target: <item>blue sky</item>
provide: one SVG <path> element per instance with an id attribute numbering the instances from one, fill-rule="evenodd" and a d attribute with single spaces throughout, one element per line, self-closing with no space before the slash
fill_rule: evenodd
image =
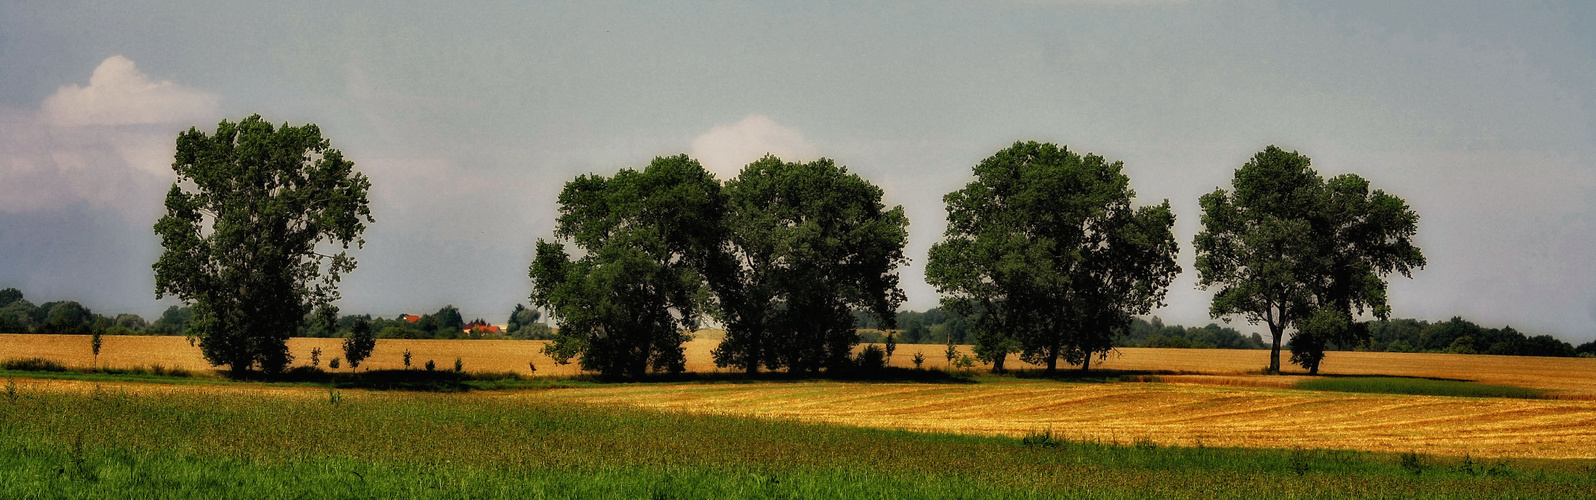
<path id="1" fill-rule="evenodd" d="M 0 2 L 0 285 L 22 288 L 34 302 L 74 298 L 101 312 L 159 313 L 150 268 L 160 250 L 150 228 L 160 213 L 176 133 L 258 113 L 275 122 L 314 123 L 374 181 L 374 217 L 358 269 L 343 282 L 344 311 L 391 315 L 456 304 L 469 316 L 500 320 L 531 291 L 526 269 L 537 237 L 551 238 L 555 194 L 574 175 L 640 166 L 656 155 L 689 152 L 724 177 L 767 150 L 792 160 L 829 156 L 882 186 L 912 219 L 904 287 L 915 310 L 935 305 L 936 293 L 923 282 L 924 254 L 944 229 L 941 196 L 969 182 L 972 165 L 1015 140 L 1050 141 L 1124 162 L 1140 203 L 1172 202 L 1184 268 L 1159 315 L 1175 323 L 1207 323 L 1208 293 L 1196 289 L 1189 243 L 1198 229 L 1197 196 L 1228 184 L 1233 170 L 1269 143 L 1305 153 L 1324 175 L 1355 172 L 1408 201 L 1421 216 L 1418 240 L 1431 264 L 1411 279 L 1392 279 L 1395 315 L 1440 320 L 1454 315 L 1577 341 L 1596 339 L 1596 135 L 1596 9 L 1590 2 L 1036 2 L 884 2 L 859 5 L 764 3 L 666 4 L 477 4 L 157 2 Z"/>

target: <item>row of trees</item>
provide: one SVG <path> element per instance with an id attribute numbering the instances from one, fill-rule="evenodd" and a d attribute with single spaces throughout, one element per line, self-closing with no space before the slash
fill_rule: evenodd
<path id="1" fill-rule="evenodd" d="M 80 334 L 133 335 L 182 335 L 184 330 L 183 326 L 187 318 L 185 309 L 173 307 L 152 324 L 137 314 L 126 313 L 110 316 L 98 314 L 75 301 L 53 301 L 36 305 L 26 299 L 21 291 L 15 288 L 0 289 L 0 333 Z"/>
<path id="2" fill-rule="evenodd" d="M 608 377 L 638 377 L 650 370 L 676 372 L 684 369 L 682 344 L 701 319 L 711 315 L 726 327 L 726 336 L 714 353 L 716 364 L 755 373 L 761 368 L 809 373 L 850 366 L 852 349 L 859 342 L 852 310 L 866 309 L 890 326 L 903 296 L 895 269 L 906 261 L 902 251 L 908 222 L 901 207 L 885 208 L 881 189 L 827 159 L 804 163 L 784 162 L 770 155 L 745 167 L 737 177 L 722 185 L 696 161 L 683 155 L 657 158 L 641 171 L 626 169 L 611 177 L 587 174 L 567 183 L 560 196 L 556 236 L 582 252 L 573 259 L 562 242 L 539 241 L 529 275 L 533 283 L 532 303 L 556 316 L 559 331 L 547 352 L 561 361 L 580 356 L 581 367 Z"/>
<path id="3" fill-rule="evenodd" d="M 762 368 L 807 372 L 844 367 L 858 338 L 853 311 L 864 308 L 890 329 L 903 296 L 895 269 L 904 262 L 907 220 L 901 208 L 882 205 L 881 189 L 827 160 L 795 164 L 766 156 L 723 184 L 684 155 L 656 159 L 643 170 L 577 177 L 561 192 L 555 242 L 539 240 L 530 270 L 533 306 L 552 312 L 560 327 L 549 353 L 611 377 L 635 377 L 651 370 L 681 371 L 683 332 L 712 316 L 727 328 L 726 340 L 714 353 L 718 364 L 754 372 Z M 1054 370 L 1060 360 L 1086 368 L 1132 326 L 1132 318 L 1162 304 L 1167 286 L 1178 272 L 1169 203 L 1136 207 L 1121 163 L 1047 143 L 1023 142 L 998 152 L 974 167 L 975 181 L 945 197 L 949 226 L 927 260 L 927 280 L 944 295 L 942 309 L 958 313 L 961 327 L 944 331 L 945 338 L 971 341 L 980 357 L 1000 372 L 1011 354 Z M 254 115 L 236 124 L 223 120 L 211 136 L 192 129 L 179 135 L 166 214 L 154 227 L 166 251 L 155 265 L 157 296 L 172 295 L 194 305 L 185 328 L 199 338 L 206 358 L 231 370 L 280 371 L 288 360 L 285 340 L 308 321 L 331 331 L 336 320 L 337 281 L 356 266 L 347 252 L 372 220 L 366 197 L 371 184 L 311 125 L 277 127 Z M 1367 317 L 1387 318 L 1386 276 L 1424 266 L 1424 256 L 1412 242 L 1418 217 L 1405 203 L 1352 174 L 1323 179 L 1305 156 L 1270 146 L 1236 170 L 1231 187 L 1202 196 L 1202 231 L 1195 240 L 1200 287 L 1215 290 L 1212 317 L 1240 316 L 1271 331 L 1271 370 L 1277 371 L 1284 332 L 1293 329 L 1292 361 L 1316 372 L 1326 349 L 1371 339 Z M 441 330 L 458 320 L 432 314 Z M 515 311 L 517 329 L 536 322 Z M 936 334 L 910 326 L 918 340 Z"/>
<path id="4" fill-rule="evenodd" d="M 561 358 L 581 356 L 584 367 L 611 376 L 639 376 L 648 369 L 680 371 L 683 333 L 711 315 L 727 327 L 726 341 L 715 351 L 717 363 L 754 372 L 761 367 L 803 372 L 845 366 L 861 321 L 848 308 L 866 309 L 890 328 L 903 293 L 896 287 L 907 223 L 900 207 L 888 211 L 880 202 L 880 189 L 826 160 L 792 164 L 767 155 L 722 185 L 686 155 L 657 159 L 642 171 L 624 170 L 610 178 L 589 174 L 566 184 L 556 234 L 584 252 L 573 261 L 561 243 L 539 242 L 531 273 L 534 303 L 556 313 L 561 333 L 549 352 Z M 1162 305 L 1168 284 L 1179 271 L 1170 203 L 1137 207 L 1121 163 L 1046 143 L 1020 142 L 993 155 L 974 167 L 975 181 L 945 197 L 949 227 L 927 257 L 927 279 L 943 296 L 943 309 L 957 313 L 979 358 L 1001 372 L 1011 354 L 1053 372 L 1061 361 L 1088 369 L 1092 358 L 1105 356 L 1132 324 L 1132 319 Z M 1412 241 L 1419 217 L 1399 198 L 1371 188 L 1366 180 L 1351 174 L 1323 179 L 1305 156 L 1270 146 L 1237 170 L 1230 190 L 1219 189 L 1203 197 L 1203 231 L 1195 238 L 1200 287 L 1217 289 L 1210 313 L 1216 318 L 1237 315 L 1268 327 L 1272 336 L 1270 372 L 1279 372 L 1283 333 L 1293 328 L 1292 360 L 1315 373 L 1328 347 L 1369 338 L 1366 315 L 1387 319 L 1386 276 L 1394 272 L 1407 276 L 1426 261 Z M 1249 340 L 1236 335 L 1223 341 L 1238 346 Z M 930 330 L 911 327 L 916 341 Z"/>

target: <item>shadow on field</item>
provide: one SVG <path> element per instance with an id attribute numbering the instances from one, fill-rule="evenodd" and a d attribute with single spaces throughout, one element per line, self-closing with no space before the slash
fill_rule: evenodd
<path id="1" fill-rule="evenodd" d="M 817 373 L 761 372 L 754 374 L 739 372 L 721 372 L 707 373 L 691 372 L 676 374 L 652 374 L 642 379 L 610 380 L 581 375 L 580 379 L 597 382 L 666 383 L 696 382 L 719 383 L 793 382 L 838 381 L 874 383 L 922 383 L 945 384 L 970 384 L 977 383 L 972 374 L 922 369 L 885 367 L 875 369 Z"/>
<path id="2" fill-rule="evenodd" d="M 1138 370 L 1094 369 L 1087 371 L 1076 369 L 1063 369 L 1050 373 L 1040 369 L 1008 370 L 1005 375 L 1021 379 L 1034 379 L 1089 383 L 1139 382 L 1149 381 L 1148 377 L 1182 375 L 1232 375 L 1208 372 L 1177 370 Z"/>
<path id="3" fill-rule="evenodd" d="M 327 384 L 342 388 L 390 391 L 445 392 L 463 392 L 475 390 L 529 390 L 580 387 L 618 383 L 641 384 L 668 383 L 739 383 L 837 381 L 877 383 L 977 384 L 971 374 L 929 370 L 895 368 L 814 374 L 795 374 L 783 372 L 763 372 L 752 375 L 741 373 L 658 373 L 635 379 L 607 379 L 595 374 L 586 374 L 564 377 L 532 377 L 510 372 L 457 372 L 450 370 L 377 370 L 353 372 L 332 372 L 310 367 L 297 367 L 281 374 L 273 375 L 254 373 L 231 380 L 257 382 Z"/>

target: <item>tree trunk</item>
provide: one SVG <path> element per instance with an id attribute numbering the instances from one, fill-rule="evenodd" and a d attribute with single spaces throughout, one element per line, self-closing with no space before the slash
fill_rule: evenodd
<path id="1" fill-rule="evenodd" d="M 993 363 L 992 373 L 1002 373 L 1004 370 L 1004 363 L 1006 359 L 1007 354 L 1003 353 L 996 356 Z"/>
<path id="2" fill-rule="evenodd" d="M 1053 375 L 1056 371 L 1059 347 L 1055 345 L 1050 347 L 1047 362 L 1045 374 Z"/>
<path id="3" fill-rule="evenodd" d="M 761 359 L 761 350 L 756 332 L 755 338 L 750 339 L 750 344 L 745 361 L 745 373 L 750 376 L 757 375 Z"/>
<path id="4" fill-rule="evenodd" d="M 1082 372 L 1088 372 L 1090 367 L 1091 353 L 1089 352 L 1084 358 L 1082 366 Z"/>
<path id="5" fill-rule="evenodd" d="M 1269 371 L 1270 374 L 1280 374 L 1280 353 L 1284 326 L 1271 322 L 1269 326 L 1273 341 Z"/>

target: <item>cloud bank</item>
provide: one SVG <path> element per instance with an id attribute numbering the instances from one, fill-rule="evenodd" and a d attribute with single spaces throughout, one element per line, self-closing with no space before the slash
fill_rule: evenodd
<path id="1" fill-rule="evenodd" d="M 769 153 L 787 161 L 804 161 L 819 158 L 819 149 L 803 137 L 800 132 L 783 126 L 767 117 L 755 114 L 748 116 L 735 124 L 715 127 L 691 141 L 691 156 L 722 180 L 732 179 L 746 165 Z"/>
<path id="2" fill-rule="evenodd" d="M 133 61 L 116 54 L 103 61 L 93 72 L 87 87 L 80 87 L 74 84 L 62 86 L 56 93 L 43 101 L 40 111 L 48 124 L 59 127 L 75 127 L 101 125 L 109 126 L 201 122 L 215 118 L 219 102 L 216 95 L 178 85 L 168 81 L 153 81 L 138 69 Z"/>
<path id="3" fill-rule="evenodd" d="M 218 114 L 218 97 L 214 94 L 147 77 L 132 61 L 119 55 L 106 58 L 93 72 L 87 86 L 67 84 L 42 101 L 38 110 L 0 110 L 0 211 L 16 213 L 55 210 L 81 203 L 97 209 L 114 209 L 130 219 L 148 219 L 160 206 L 160 194 L 172 180 L 170 169 L 176 132 L 189 125 L 214 121 Z"/>

